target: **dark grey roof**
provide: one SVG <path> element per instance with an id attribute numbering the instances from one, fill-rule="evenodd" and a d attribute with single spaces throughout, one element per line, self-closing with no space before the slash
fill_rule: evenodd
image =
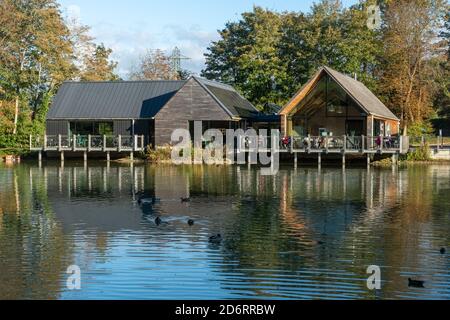
<path id="1" fill-rule="evenodd" d="M 372 115 L 390 119 L 399 120 L 391 111 L 391 110 L 384 105 L 364 84 L 350 77 L 328 67 L 322 67 L 337 83 L 341 85 L 354 100 L 367 112 Z"/>
<path id="2" fill-rule="evenodd" d="M 187 81 L 118 81 L 116 82 L 65 82 L 59 90 L 54 100 L 51 108 L 47 116 L 48 119 L 127 119 L 150 118 L 154 117 L 169 100 Z"/>
<path id="3" fill-rule="evenodd" d="M 216 100 L 231 116 L 236 117 L 246 118 L 253 117 L 260 112 L 247 100 L 243 97 L 231 86 L 217 82 L 204 79 L 203 78 L 195 77 L 195 78 Z"/>

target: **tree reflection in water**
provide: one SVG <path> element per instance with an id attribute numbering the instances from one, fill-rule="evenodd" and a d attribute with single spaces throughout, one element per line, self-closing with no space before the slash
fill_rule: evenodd
<path id="1" fill-rule="evenodd" d="M 241 167 L 174 166 L 108 166 L 92 163 L 87 166 L 46 166 L 42 168 L 26 165 L 0 168 L 0 298 L 183 298 L 188 293 L 191 298 L 232 298 L 249 297 L 306 298 L 449 298 L 449 260 L 437 251 L 442 247 L 448 247 L 450 171 L 448 166 L 418 166 L 402 169 L 350 169 L 316 168 L 282 169 L 277 176 L 261 176 L 258 170 Z M 81 292 L 69 292 L 64 288 L 67 266 L 77 263 L 87 275 Z M 383 291 L 375 293 L 366 289 L 366 268 L 373 263 L 382 267 Z M 413 291 L 407 287 L 407 278 L 418 275 L 432 287 Z M 140 205 L 137 200 L 140 196 L 161 198 L 159 203 Z M 219 233 L 224 237 L 221 244 L 212 245 L 208 243 L 209 236 Z M 181 203 L 179 197 L 191 197 L 191 203 Z M 165 223 L 158 226 L 153 222 L 158 215 Z M 192 227 L 187 224 L 190 218 L 196 222 Z"/>

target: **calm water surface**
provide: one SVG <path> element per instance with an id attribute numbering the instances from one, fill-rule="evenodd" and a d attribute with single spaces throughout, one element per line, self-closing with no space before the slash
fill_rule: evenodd
<path id="1" fill-rule="evenodd" d="M 401 169 L 376 169 L 284 168 L 274 177 L 261 176 L 258 170 L 245 167 L 234 167 L 110 166 L 68 163 L 62 168 L 59 164 L 0 166 L 0 299 L 242 299 L 252 298 L 277 299 L 450 299 L 450 166 L 417 166 Z M 379 265 L 382 271 L 382 290 L 370 292 L 366 286 L 368 265 Z M 74 264 L 80 266 L 82 273 L 80 292 L 67 290 L 67 267 Z M 140 206 L 137 202 L 137 192 L 160 198 L 159 204 Z M 408 277 L 426 280 L 425 288 L 408 288 Z M 223 234 L 223 244 L 208 244 L 209 235 Z M 165 223 L 157 227 L 153 221 L 159 215 Z M 193 199 L 189 204 L 181 203 L 179 199 L 188 196 Z M 448 248 L 446 255 L 439 254 L 440 247 Z M 195 219 L 195 225 L 191 227 L 187 224 L 188 219 Z"/>

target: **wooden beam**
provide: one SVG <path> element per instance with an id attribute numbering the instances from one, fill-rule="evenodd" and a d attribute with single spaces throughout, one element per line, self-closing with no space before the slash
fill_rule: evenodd
<path id="1" fill-rule="evenodd" d="M 312 78 L 305 84 L 288 104 L 280 111 L 280 115 L 286 115 L 290 114 L 295 107 L 301 102 L 314 87 L 318 82 L 321 78 L 325 70 L 321 69 L 320 69 L 313 78 Z"/>

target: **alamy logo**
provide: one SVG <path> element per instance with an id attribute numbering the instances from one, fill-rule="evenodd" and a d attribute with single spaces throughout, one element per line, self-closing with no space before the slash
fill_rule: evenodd
<path id="1" fill-rule="evenodd" d="M 239 129 L 235 130 L 231 129 L 225 130 L 225 137 L 221 130 L 215 129 L 209 129 L 203 133 L 202 121 L 194 122 L 194 135 L 193 140 L 189 130 L 185 129 L 178 129 L 174 130 L 171 136 L 171 140 L 174 145 L 171 156 L 172 162 L 176 164 L 196 163 L 215 164 L 233 163 L 242 164 L 259 164 L 266 167 L 261 168 L 261 175 L 275 175 L 279 169 L 279 152 L 280 134 L 278 130 L 271 130 L 270 137 L 267 130 L 263 129 L 259 131 L 259 135 L 253 128 L 246 131 Z"/>
<path id="2" fill-rule="evenodd" d="M 379 6 L 377 5 L 371 5 L 367 7 L 368 18 L 367 23 L 367 27 L 371 30 L 375 30 L 380 28 L 381 26 L 381 10 Z"/>
<path id="3" fill-rule="evenodd" d="M 367 274 L 371 274 L 367 280 L 367 288 L 370 290 L 380 290 L 381 288 L 381 271 L 380 267 L 375 265 L 372 265 L 367 268 Z"/>
<path id="4" fill-rule="evenodd" d="M 70 274 L 66 282 L 66 285 L 68 290 L 80 290 L 81 288 L 81 270 L 79 266 L 75 265 L 72 265 L 67 268 L 66 274 Z"/>

